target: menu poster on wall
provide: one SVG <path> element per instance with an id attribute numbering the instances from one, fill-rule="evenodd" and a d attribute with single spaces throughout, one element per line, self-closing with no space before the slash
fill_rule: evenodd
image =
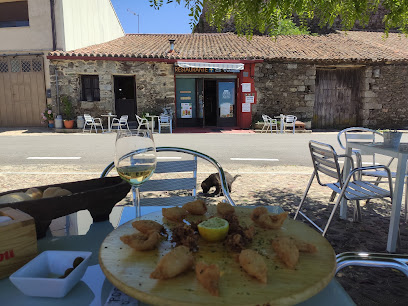
<path id="1" fill-rule="evenodd" d="M 220 106 L 220 117 L 222 118 L 226 118 L 230 117 L 230 112 L 231 108 L 229 103 L 222 103 Z"/>
<path id="2" fill-rule="evenodd" d="M 181 103 L 181 118 L 192 118 L 192 103 Z"/>
<path id="3" fill-rule="evenodd" d="M 251 103 L 242 103 L 242 112 L 245 113 L 251 112 Z"/>
<path id="4" fill-rule="evenodd" d="M 255 98 L 252 94 L 251 96 L 245 96 L 245 103 L 254 103 L 255 101 L 254 97 Z"/>
<path id="5" fill-rule="evenodd" d="M 251 92 L 251 83 L 242 83 L 242 92 Z"/>

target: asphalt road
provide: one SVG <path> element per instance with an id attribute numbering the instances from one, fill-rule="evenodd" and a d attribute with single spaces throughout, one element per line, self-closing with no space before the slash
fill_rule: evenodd
<path id="1" fill-rule="evenodd" d="M 331 144 L 337 150 L 342 153 L 337 141 L 337 133 L 333 132 L 317 133 L 281 134 L 225 134 L 219 133 L 215 134 L 155 134 L 154 138 L 157 146 L 176 146 L 190 148 L 212 156 L 226 169 L 232 168 L 237 169 L 248 166 L 260 171 L 266 167 L 285 166 L 302 166 L 311 167 L 310 154 L 308 150 L 308 140 L 315 140 Z M 114 152 L 115 133 L 109 134 L 84 134 L 80 133 L 72 134 L 45 133 L 39 134 L 24 134 L 9 136 L 5 133 L 0 133 L 0 173 L 3 166 L 15 166 L 20 169 L 25 166 L 46 165 L 80 166 L 84 171 L 88 169 L 102 169 L 113 160 Z M 408 141 L 408 134 L 403 136 L 403 140 Z M 388 159 L 377 158 L 378 163 Z"/>

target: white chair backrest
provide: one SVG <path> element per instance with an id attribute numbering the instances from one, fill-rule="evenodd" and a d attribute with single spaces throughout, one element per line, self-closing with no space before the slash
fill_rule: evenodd
<path id="1" fill-rule="evenodd" d="M 128 115 L 122 115 L 119 120 L 121 124 L 122 123 L 126 123 L 128 119 Z"/>
<path id="2" fill-rule="evenodd" d="M 84 114 L 84 120 L 87 122 L 93 122 L 93 120 L 92 116 L 91 116 L 88 114 Z"/>
<path id="3" fill-rule="evenodd" d="M 382 133 L 378 132 L 378 131 L 362 127 L 352 127 L 344 129 L 338 133 L 337 138 L 339 144 L 342 149 L 346 149 L 347 141 L 362 142 L 371 143 L 375 142 L 376 135 L 379 137 L 383 137 Z M 344 136 L 344 141 L 343 138 L 343 134 Z"/>
<path id="4" fill-rule="evenodd" d="M 162 114 L 160 116 L 160 122 L 163 123 L 170 123 L 170 116 Z"/>
<path id="5" fill-rule="evenodd" d="M 295 123 L 297 121 L 297 117 L 293 115 L 287 115 L 285 118 L 285 123 Z"/>

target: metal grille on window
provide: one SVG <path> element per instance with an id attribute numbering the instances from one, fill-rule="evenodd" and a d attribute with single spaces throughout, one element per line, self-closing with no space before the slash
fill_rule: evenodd
<path id="1" fill-rule="evenodd" d="M 6 61 L 0 61 L 0 73 L 4 73 L 9 71 L 8 64 Z"/>
<path id="2" fill-rule="evenodd" d="M 33 60 L 32 63 L 32 70 L 36 72 L 42 71 L 42 64 L 41 60 Z"/>
<path id="3" fill-rule="evenodd" d="M 25 72 L 30 72 L 31 70 L 31 61 L 27 61 L 28 60 L 20 62 L 22 63 L 22 71 Z"/>
<path id="4" fill-rule="evenodd" d="M 11 60 L 11 71 L 14 72 L 20 72 L 21 68 L 20 70 L 20 61 L 18 60 Z"/>

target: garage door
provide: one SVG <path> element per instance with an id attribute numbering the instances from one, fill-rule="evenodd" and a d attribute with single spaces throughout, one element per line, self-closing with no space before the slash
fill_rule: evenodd
<path id="1" fill-rule="evenodd" d="M 16 57 L 8 56 L 6 57 L 0 57 L 0 126 L 4 127 L 13 126 L 41 126 L 41 118 L 40 114 L 44 111 L 46 103 L 45 87 L 43 63 L 43 57 Z"/>

